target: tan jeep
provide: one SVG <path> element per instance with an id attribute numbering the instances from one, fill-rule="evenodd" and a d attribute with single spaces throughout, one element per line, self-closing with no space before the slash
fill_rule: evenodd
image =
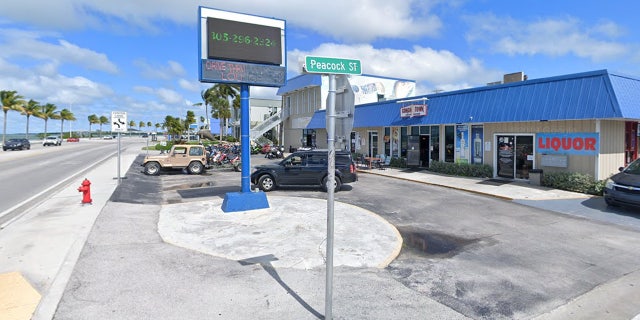
<path id="1" fill-rule="evenodd" d="M 168 153 L 150 156 L 146 156 L 142 164 L 144 167 L 144 173 L 148 175 L 158 175 L 161 170 L 166 169 L 179 169 L 181 170 L 186 168 L 189 173 L 194 174 L 201 174 L 209 167 L 207 151 L 203 145 L 174 145 Z"/>

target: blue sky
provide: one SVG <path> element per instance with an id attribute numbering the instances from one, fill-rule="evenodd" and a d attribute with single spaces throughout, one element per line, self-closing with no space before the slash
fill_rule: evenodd
<path id="1" fill-rule="evenodd" d="M 26 98 L 72 110 L 78 120 L 72 123 L 73 130 L 89 130 L 88 115 L 110 116 L 111 111 L 127 111 L 129 120 L 161 123 L 166 115 L 184 117 L 188 109 L 201 116 L 205 108 L 191 106 L 201 101 L 200 91 L 212 85 L 198 83 L 198 6 L 282 19 L 286 21 L 288 78 L 298 75 L 305 55 L 351 58 L 361 60 L 363 73 L 367 74 L 417 80 L 416 94 L 426 94 L 439 90 L 447 91 L 478 86 L 501 80 L 503 74 L 522 71 L 531 79 L 603 69 L 632 76 L 640 76 L 640 40 L 637 1 L 496 1 L 344 0 L 283 0 L 219 1 L 177 0 L 7 0 L 0 3 L 0 90 L 15 90 Z M 17 112 L 8 112 L 7 133 L 25 132 L 27 118 Z M 251 97 L 276 99 L 275 88 L 251 87 Z M 31 118 L 30 133 L 44 131 L 44 120 Z M 50 121 L 48 131 L 59 128 L 59 121 Z"/>

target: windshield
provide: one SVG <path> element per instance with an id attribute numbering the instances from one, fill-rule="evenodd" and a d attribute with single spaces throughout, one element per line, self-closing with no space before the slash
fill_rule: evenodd
<path id="1" fill-rule="evenodd" d="M 636 159 L 636 160 L 629 164 L 625 170 L 624 171 L 625 173 L 632 174 L 640 175 L 640 159 Z"/>

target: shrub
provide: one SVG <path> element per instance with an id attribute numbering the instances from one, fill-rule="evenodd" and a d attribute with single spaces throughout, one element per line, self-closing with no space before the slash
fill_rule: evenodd
<path id="1" fill-rule="evenodd" d="M 162 150 L 166 151 L 170 150 L 173 144 L 172 142 L 168 141 L 167 143 L 166 141 L 166 146 L 164 146 L 159 143 L 157 143 L 154 147 L 155 150 Z"/>
<path id="2" fill-rule="evenodd" d="M 555 172 L 551 173 L 544 173 L 543 182 L 542 181 L 543 186 L 564 190 L 596 195 L 602 195 L 602 191 L 604 187 L 605 181 L 603 180 L 598 181 L 591 176 L 587 174 L 567 172 Z"/>
<path id="3" fill-rule="evenodd" d="M 406 159 L 402 158 L 392 157 L 392 158 L 389 163 L 389 166 L 392 167 L 405 168 L 407 167 L 406 163 Z"/>
<path id="4" fill-rule="evenodd" d="M 493 173 L 492 167 L 488 165 L 484 164 L 476 164 L 454 163 L 447 162 L 433 161 L 429 167 L 429 171 L 445 174 L 459 176 L 473 177 L 484 178 L 491 177 Z"/>

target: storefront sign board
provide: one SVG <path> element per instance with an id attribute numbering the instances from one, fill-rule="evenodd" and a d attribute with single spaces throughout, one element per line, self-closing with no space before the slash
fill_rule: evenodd
<path id="1" fill-rule="evenodd" d="M 599 151 L 599 134 L 587 132 L 588 133 L 536 133 L 536 149 L 537 153 L 546 154 L 563 154 L 595 156 Z"/>

